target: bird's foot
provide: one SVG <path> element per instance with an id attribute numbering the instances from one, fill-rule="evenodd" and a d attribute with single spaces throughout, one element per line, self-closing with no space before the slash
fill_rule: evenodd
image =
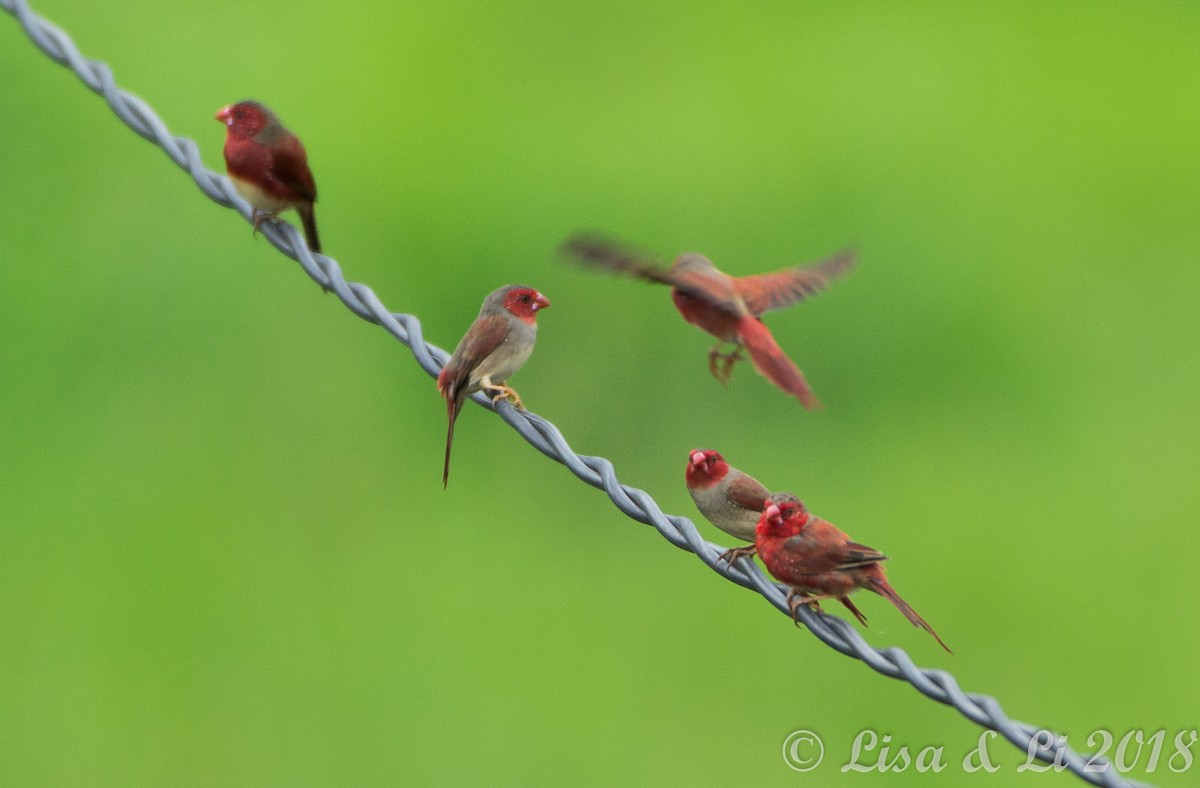
<path id="1" fill-rule="evenodd" d="M 741 346 L 735 345 L 733 350 L 729 352 L 721 352 L 722 344 L 717 344 L 709 351 L 708 360 L 710 372 L 722 385 L 728 385 L 734 366 L 743 359 Z"/>
<path id="2" fill-rule="evenodd" d="M 492 402 L 494 406 L 502 399 L 507 399 L 519 410 L 525 410 L 522 400 L 514 389 L 502 384 L 488 386 L 488 392 L 498 392 L 492 396 Z"/>
<path id="3" fill-rule="evenodd" d="M 798 615 L 799 608 L 805 605 L 809 606 L 816 612 L 821 612 L 819 602 L 837 598 L 832 595 L 807 595 L 797 589 L 793 588 L 788 594 L 786 600 L 794 622 L 798 627 L 800 623 Z"/>
<path id="4" fill-rule="evenodd" d="M 722 553 L 718 556 L 717 561 L 728 561 L 731 566 L 735 560 L 745 557 L 752 557 L 756 555 L 756 546 L 747 547 L 733 548 Z"/>
<path id="5" fill-rule="evenodd" d="M 252 218 L 253 230 L 252 237 L 256 237 L 260 230 L 260 226 L 263 221 L 277 219 L 279 212 L 272 212 L 263 210 L 256 208 L 252 208 Z"/>

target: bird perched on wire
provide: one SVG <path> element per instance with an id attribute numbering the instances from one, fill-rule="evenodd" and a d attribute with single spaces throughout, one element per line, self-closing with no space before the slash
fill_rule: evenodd
<path id="1" fill-rule="evenodd" d="M 468 395 L 481 390 L 488 392 L 494 403 L 507 397 L 520 409 L 525 408 L 515 390 L 506 385 L 507 379 L 522 367 L 533 351 L 537 332 L 536 313 L 551 303 L 536 289 L 518 285 L 507 285 L 496 290 L 485 298 L 478 316 L 458 345 L 437 379 L 437 388 L 447 403 L 448 424 L 442 485 L 447 485 L 455 421 Z"/>
<path id="2" fill-rule="evenodd" d="M 851 252 L 842 252 L 814 265 L 789 268 L 767 274 L 733 277 L 719 270 L 708 258 L 696 253 L 682 253 L 668 270 L 641 254 L 603 237 L 580 233 L 561 244 L 561 251 L 570 258 L 586 266 L 671 286 L 672 300 L 685 320 L 720 340 L 709 352 L 709 371 L 723 384 L 728 382 L 734 365 L 742 359 L 741 350 L 745 347 L 756 370 L 784 392 L 794 396 L 808 409 L 820 408 L 820 403 L 795 363 L 784 354 L 760 318 L 763 313 L 790 306 L 822 291 L 833 280 L 843 275 L 853 267 L 856 256 Z M 721 352 L 724 343 L 733 344 L 733 351 Z"/>
<path id="3" fill-rule="evenodd" d="M 225 107 L 216 113 L 215 119 L 227 125 L 227 133 L 223 151 L 228 174 L 236 190 L 254 209 L 253 221 L 255 234 L 264 219 L 275 219 L 282 210 L 294 208 L 300 216 L 308 246 L 312 252 L 321 252 L 314 213 L 317 190 L 308 163 L 305 149 L 297 137 L 284 127 L 272 111 L 256 101 L 242 101 Z"/>
<path id="4" fill-rule="evenodd" d="M 797 497 L 789 493 L 775 493 L 769 497 L 756 527 L 755 543 L 758 555 L 773 577 L 793 587 L 786 596 L 794 621 L 802 604 L 818 607 L 821 601 L 836 599 L 844 604 L 865 624 L 865 620 L 849 600 L 848 595 L 857 589 L 867 589 L 887 598 L 913 625 L 928 631 L 946 651 L 951 651 L 933 629 L 888 583 L 881 563 L 888 559 L 877 550 L 850 540 L 848 536 L 834 525 L 812 514 Z"/>
<path id="5" fill-rule="evenodd" d="M 770 492 L 766 487 L 749 475 L 729 465 L 718 451 L 710 449 L 694 449 L 689 455 L 685 478 L 688 490 L 696 506 L 708 521 L 727 534 L 742 541 L 754 542 L 756 526 Z M 719 558 L 731 562 L 741 557 L 755 555 L 755 546 L 731 549 L 722 554 Z"/>

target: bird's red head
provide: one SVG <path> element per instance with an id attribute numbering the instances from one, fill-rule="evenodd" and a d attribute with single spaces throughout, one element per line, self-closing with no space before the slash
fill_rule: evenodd
<path id="1" fill-rule="evenodd" d="M 222 108 L 215 114 L 215 119 L 225 124 L 230 134 L 245 137 L 253 137 L 269 125 L 274 119 L 272 113 L 263 105 L 253 101 L 242 101 Z"/>
<path id="2" fill-rule="evenodd" d="M 774 493 L 768 499 L 757 527 L 759 534 L 771 536 L 789 536 L 799 533 L 807 523 L 809 515 L 807 508 L 796 496 L 789 493 Z"/>
<path id="3" fill-rule="evenodd" d="M 550 302 L 541 293 L 534 289 L 522 286 L 511 286 L 505 292 L 503 303 L 504 307 L 515 316 L 529 323 L 534 323 L 537 311 L 550 306 Z"/>
<path id="4" fill-rule="evenodd" d="M 694 449 L 689 455 L 689 459 L 685 474 L 687 484 L 689 488 L 705 488 L 719 483 L 729 471 L 730 467 L 719 452 L 709 449 Z"/>

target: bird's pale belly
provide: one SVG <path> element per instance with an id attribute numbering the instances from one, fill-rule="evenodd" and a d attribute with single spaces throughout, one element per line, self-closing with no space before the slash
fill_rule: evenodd
<path id="1" fill-rule="evenodd" d="M 486 379 L 493 384 L 502 383 L 519 369 L 530 358 L 534 345 L 530 343 L 523 348 L 514 350 L 511 342 L 507 341 L 488 358 L 483 361 L 471 374 L 471 390 L 479 390 L 482 381 Z"/>
<path id="2" fill-rule="evenodd" d="M 253 183 L 230 175 L 230 179 L 238 193 L 254 207 L 261 211 L 265 211 L 269 213 L 276 213 L 291 207 L 293 203 L 269 194 Z"/>

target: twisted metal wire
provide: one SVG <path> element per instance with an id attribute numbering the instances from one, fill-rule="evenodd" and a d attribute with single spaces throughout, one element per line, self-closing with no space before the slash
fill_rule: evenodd
<path id="1" fill-rule="evenodd" d="M 1105 757 L 1078 754 L 1050 730 L 1010 719 L 993 696 L 964 692 L 950 672 L 919 668 L 903 650 L 894 647 L 878 650 L 870 646 L 848 621 L 801 607 L 798 618 L 820 641 L 846 656 L 857 659 L 884 676 L 909 682 L 923 695 L 954 708 L 975 724 L 997 732 L 1019 749 L 1046 763 L 1058 762 L 1089 784 L 1116 787 L 1147 785 L 1123 778 Z M 741 558 L 732 565 L 717 560 L 726 548 L 705 541 L 689 518 L 665 514 L 648 492 L 620 483 L 609 459 L 575 453 L 555 425 L 534 413 L 518 410 L 504 399 L 496 406 L 482 392 L 471 396 L 478 405 L 494 411 L 534 448 L 565 466 L 582 481 L 605 492 L 619 510 L 636 521 L 653 526 L 670 544 L 696 554 L 708 567 L 737 585 L 757 591 L 779 610 L 790 616 L 785 599 L 786 588 L 768 579 L 750 559 Z M 188 173 L 206 196 L 252 221 L 252 207 L 237 194 L 227 177 L 204 168 L 196 141 L 170 134 L 165 124 L 144 100 L 116 86 L 110 67 L 102 62 L 83 57 L 68 34 L 30 10 L 25 0 L 0 0 L 0 7 L 18 20 L 28 37 L 50 58 L 72 70 L 92 91 L 101 95 L 119 119 L 139 135 L 163 149 L 173 162 Z M 389 311 L 367 285 L 346 281 L 336 260 L 309 250 L 299 229 L 282 221 L 266 221 L 260 228 L 273 246 L 300 265 L 310 278 L 335 294 L 358 317 L 381 326 L 410 349 L 421 368 L 435 378 L 450 354 L 424 341 L 419 320 L 415 316 Z"/>

